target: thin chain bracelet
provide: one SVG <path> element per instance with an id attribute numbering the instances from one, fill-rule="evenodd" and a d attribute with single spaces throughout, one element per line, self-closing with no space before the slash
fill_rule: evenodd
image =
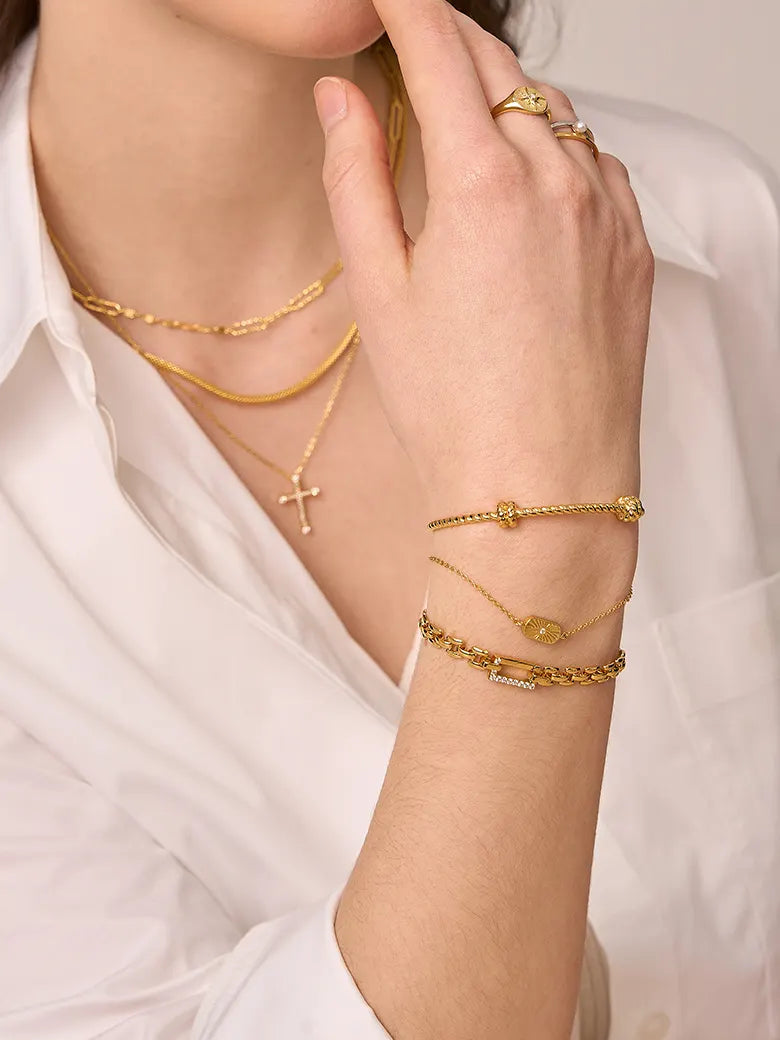
<path id="1" fill-rule="evenodd" d="M 458 515 L 435 520 L 428 523 L 428 528 L 433 531 L 454 527 L 485 522 L 497 522 L 501 528 L 514 528 L 520 519 L 535 516 L 607 513 L 614 514 L 618 520 L 629 523 L 636 522 L 644 515 L 645 511 L 640 499 L 635 496 L 622 496 L 613 503 L 586 503 L 531 507 L 519 507 L 514 501 L 500 501 L 494 511 Z"/>
<path id="2" fill-rule="evenodd" d="M 455 574 L 481 594 L 486 599 L 501 611 L 529 639 L 540 643 L 553 644 L 568 638 L 617 612 L 629 602 L 633 594 L 633 587 L 630 588 L 628 594 L 619 602 L 586 621 L 564 632 L 559 622 L 536 615 L 532 615 L 521 618 L 515 615 L 501 603 L 486 589 L 463 571 L 439 557 L 429 556 L 430 561 Z"/>
<path id="3" fill-rule="evenodd" d="M 615 659 L 607 664 L 594 666 L 569 666 L 561 668 L 556 666 L 537 664 L 493 653 L 475 646 L 469 647 L 463 640 L 448 634 L 432 622 L 424 609 L 418 624 L 421 634 L 426 641 L 453 657 L 464 660 L 473 667 L 487 672 L 490 681 L 530 690 L 536 687 L 590 685 L 603 683 L 616 678 L 626 667 L 626 653 L 621 649 Z M 527 673 L 527 678 L 521 679 L 502 674 L 505 668 L 517 668 Z"/>

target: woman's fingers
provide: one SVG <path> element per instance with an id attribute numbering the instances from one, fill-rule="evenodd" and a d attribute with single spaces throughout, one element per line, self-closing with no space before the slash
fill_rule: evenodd
<path id="1" fill-rule="evenodd" d="M 598 165 L 604 182 L 616 208 L 620 213 L 627 226 L 635 231 L 641 243 L 646 243 L 646 237 L 642 217 L 637 199 L 630 184 L 629 172 L 625 165 L 613 155 L 606 153 L 601 153 Z"/>
<path id="2" fill-rule="evenodd" d="M 524 85 L 535 87 L 548 100 L 552 121 L 576 122 L 577 118 L 570 100 L 563 92 L 547 84 L 540 84 L 525 75 L 516 56 L 511 48 L 488 33 L 467 16 L 456 11 L 457 23 L 473 61 L 487 101 L 487 105 L 491 108 L 518 87 Z M 593 155 L 588 146 L 577 141 L 559 140 L 553 133 L 546 117 L 508 111 L 497 118 L 496 123 L 502 133 L 516 149 L 532 160 L 561 161 L 566 155 L 584 169 L 588 177 L 600 186 L 600 179 Z"/>
<path id="3" fill-rule="evenodd" d="M 579 118 L 570 99 L 564 92 L 549 84 L 532 81 L 538 90 L 548 98 L 553 122 L 576 123 Z M 597 163 L 593 153 L 588 145 L 584 141 L 556 138 L 556 142 L 563 152 L 584 169 L 590 177 L 600 182 L 601 180 Z"/>
<path id="4" fill-rule="evenodd" d="M 326 76 L 315 85 L 315 98 L 318 114 L 326 137 L 323 180 L 346 274 L 351 286 L 357 289 L 356 298 L 379 300 L 403 280 L 407 272 L 410 241 L 405 233 L 402 213 L 390 168 L 386 141 L 373 107 L 363 93 L 349 81 Z"/>
<path id="5" fill-rule="evenodd" d="M 456 21 L 475 68 L 482 87 L 486 107 L 489 111 L 517 88 L 526 85 L 533 85 L 532 81 L 525 75 L 517 57 L 510 47 L 480 27 L 473 19 L 458 11 L 453 11 Z M 497 117 L 495 123 L 502 134 L 520 151 L 531 154 L 539 148 L 552 152 L 556 142 L 550 131 L 547 116 L 508 112 Z"/>
<path id="6" fill-rule="evenodd" d="M 422 125 L 429 189 L 434 189 L 440 170 L 449 184 L 457 170 L 457 155 L 463 154 L 465 164 L 473 158 L 478 135 L 482 135 L 485 149 L 495 149 L 508 140 L 527 161 L 541 160 L 550 171 L 557 165 L 581 168 L 592 186 L 609 195 L 626 222 L 641 235 L 641 218 L 624 166 L 606 155 L 600 171 L 587 144 L 557 140 L 546 118 L 514 112 L 501 116 L 498 131 L 489 108 L 523 82 L 536 85 L 524 75 L 512 51 L 441 0 L 376 0 L 378 9 L 388 7 L 387 28 L 393 32 L 409 90 Z M 384 135 L 372 106 L 360 90 L 348 81 L 326 77 L 316 85 L 316 102 L 327 140 L 323 178 L 350 285 L 356 289 L 355 298 L 381 300 L 408 276 L 411 243 L 405 233 L 402 214 L 390 169 Z M 537 87 L 549 100 L 553 119 L 574 122 L 577 117 L 567 96 L 555 88 L 541 84 Z"/>
<path id="7" fill-rule="evenodd" d="M 497 139 L 495 128 L 471 57 L 459 30 L 454 9 L 444 0 L 374 0 L 374 5 L 397 53 L 409 97 L 421 127 L 427 174 L 434 189 L 436 176 L 447 175 L 459 155 L 465 156 Z"/>

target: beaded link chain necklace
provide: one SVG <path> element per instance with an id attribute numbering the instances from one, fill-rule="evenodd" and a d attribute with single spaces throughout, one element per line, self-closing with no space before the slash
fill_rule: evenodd
<path id="1" fill-rule="evenodd" d="M 296 504 L 300 534 L 308 535 L 312 530 L 306 507 L 306 499 L 321 495 L 320 487 L 303 487 L 303 473 L 311 458 L 338 399 L 360 343 L 358 327 L 353 323 L 336 348 L 308 374 L 287 388 L 263 393 L 239 393 L 217 386 L 168 360 L 145 350 L 123 326 L 119 319 L 138 320 L 172 330 L 236 337 L 264 331 L 281 319 L 304 308 L 322 296 L 326 289 L 342 270 L 342 260 L 337 260 L 324 275 L 292 297 L 286 304 L 267 315 L 259 315 L 225 325 L 211 325 L 166 318 L 98 296 L 52 231 L 48 229 L 51 240 L 61 259 L 82 285 L 82 289 L 72 288 L 73 299 L 87 311 L 105 318 L 120 337 L 137 353 L 174 384 L 175 392 L 183 396 L 206 417 L 233 443 L 256 461 L 290 482 L 291 489 L 278 497 L 279 505 Z M 343 357 L 343 363 L 314 432 L 308 441 L 300 462 L 294 470 L 289 471 L 268 458 L 237 435 L 194 393 L 187 389 L 187 383 L 218 398 L 242 405 L 257 405 L 281 402 L 302 393 L 320 379 Z M 372 46 L 372 53 L 388 82 L 391 94 L 386 131 L 390 165 L 394 180 L 398 185 L 405 151 L 407 118 L 405 90 L 396 57 L 388 41 L 384 38 Z"/>

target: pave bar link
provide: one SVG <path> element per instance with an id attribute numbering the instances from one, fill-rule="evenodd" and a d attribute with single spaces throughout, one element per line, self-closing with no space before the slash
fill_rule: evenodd
<path id="1" fill-rule="evenodd" d="M 621 649 L 614 660 L 604 665 L 580 667 L 572 666 L 561 668 L 551 665 L 542 665 L 495 654 L 475 646 L 468 647 L 463 640 L 447 634 L 429 619 L 427 612 L 423 611 L 419 621 L 419 629 L 424 639 L 453 657 L 465 660 L 471 666 L 487 672 L 491 681 L 532 690 L 539 686 L 587 686 L 602 683 L 615 678 L 624 670 L 626 663 L 626 653 Z M 520 679 L 502 674 L 505 668 L 516 668 L 527 673 L 527 678 Z"/>

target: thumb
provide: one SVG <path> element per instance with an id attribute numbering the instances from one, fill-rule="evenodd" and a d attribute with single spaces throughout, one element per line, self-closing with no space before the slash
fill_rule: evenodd
<path id="1" fill-rule="evenodd" d="M 318 81 L 314 89 L 318 115 L 326 138 L 323 180 L 348 282 L 360 298 L 361 294 L 387 293 L 392 284 L 398 284 L 407 274 L 407 243 L 402 214 L 390 167 L 386 140 L 374 109 L 362 91 L 349 81 L 326 76 Z"/>

